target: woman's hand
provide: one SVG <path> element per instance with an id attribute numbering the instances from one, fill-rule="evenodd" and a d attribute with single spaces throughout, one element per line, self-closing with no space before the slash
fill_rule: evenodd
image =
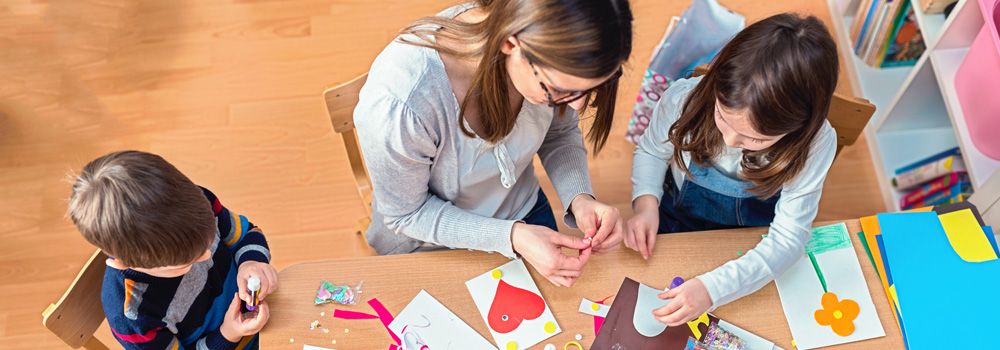
<path id="1" fill-rule="evenodd" d="M 525 224 L 519 222 L 514 224 L 511 235 L 514 250 L 519 254 L 540 273 L 552 283 L 558 286 L 569 287 L 580 277 L 583 268 L 591 254 L 591 243 L 588 239 L 562 234 L 543 226 Z M 564 254 L 562 247 L 580 251 L 579 256 L 569 256 Z"/>
<path id="2" fill-rule="evenodd" d="M 617 208 L 599 202 L 589 195 L 583 194 L 576 197 L 570 205 L 570 209 L 576 220 L 577 225 L 587 238 L 591 238 L 594 253 L 603 253 L 618 246 L 624 238 L 622 219 Z"/>
<path id="3" fill-rule="evenodd" d="M 628 221 L 625 236 L 625 246 L 640 253 L 644 259 L 649 259 L 653 251 L 655 244 L 659 222 L 659 210 L 656 198 L 652 196 L 642 196 L 636 199 L 634 206 L 634 216 Z"/>
<path id="4" fill-rule="evenodd" d="M 653 311 L 654 317 L 659 321 L 670 327 L 678 326 L 700 317 L 703 314 L 712 306 L 711 298 L 704 284 L 697 277 L 687 281 L 680 286 L 665 292 L 657 296 L 662 299 L 672 299 L 668 304 L 658 309 Z"/>

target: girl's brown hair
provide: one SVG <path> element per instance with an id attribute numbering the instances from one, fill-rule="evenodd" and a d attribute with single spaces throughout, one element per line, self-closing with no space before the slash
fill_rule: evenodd
<path id="1" fill-rule="evenodd" d="M 430 17 L 419 19 L 400 32 L 413 35 L 419 40 L 402 40 L 412 44 L 431 48 L 461 58 L 479 58 L 480 62 L 470 89 L 461 103 L 460 119 L 464 120 L 466 108 L 471 102 L 477 105 L 482 116 L 483 138 L 491 143 L 500 142 L 513 128 L 517 119 L 509 101 L 508 76 L 502 47 L 509 37 L 517 36 L 526 57 L 540 67 L 546 67 L 578 77 L 594 79 L 608 76 L 617 71 L 630 54 L 632 45 L 632 15 L 627 0 L 479 0 L 478 4 L 488 14 L 485 20 L 475 23 L 468 23 L 445 17 Z M 611 129 L 618 85 L 616 78 L 596 88 L 587 98 L 586 105 L 596 108 L 594 121 L 586 136 L 596 152 L 603 148 Z M 462 52 L 439 45 L 431 36 L 442 37 L 458 42 L 470 44 L 483 43 L 473 50 Z M 461 122 L 463 132 L 470 137 L 475 135 Z M 560 116 L 564 110 L 564 106 L 559 111 Z"/>
<path id="2" fill-rule="evenodd" d="M 673 160 L 686 172 L 690 173 L 681 156 L 682 152 L 688 152 L 695 163 L 706 165 L 723 150 L 724 140 L 714 121 L 716 100 L 728 109 L 749 111 L 751 126 L 759 133 L 770 136 L 786 135 L 765 150 L 755 151 L 744 150 L 741 176 L 753 184 L 751 192 L 762 198 L 770 197 L 779 192 L 784 185 L 796 177 L 806 164 L 813 140 L 824 123 L 837 82 L 839 65 L 835 43 L 827 29 L 816 17 L 810 16 L 804 18 L 793 14 L 779 14 L 753 24 L 736 35 L 719 53 L 711 67 L 684 103 L 680 118 L 669 129 L 669 141 L 674 145 Z"/>

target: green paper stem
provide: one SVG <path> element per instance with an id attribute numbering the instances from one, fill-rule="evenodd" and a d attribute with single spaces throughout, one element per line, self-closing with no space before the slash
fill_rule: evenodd
<path id="1" fill-rule="evenodd" d="M 808 253 L 811 262 L 823 288 L 824 293 L 828 292 L 827 284 L 824 276 L 819 266 L 815 256 L 813 253 Z"/>

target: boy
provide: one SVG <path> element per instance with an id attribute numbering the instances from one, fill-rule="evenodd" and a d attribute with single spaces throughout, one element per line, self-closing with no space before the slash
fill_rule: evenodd
<path id="1" fill-rule="evenodd" d="M 127 349 L 257 349 L 257 333 L 267 322 L 269 315 L 267 304 L 260 301 L 255 313 L 241 313 L 241 300 L 249 303 L 252 299 L 246 281 L 252 276 L 260 280 L 259 299 L 274 291 L 278 284 L 276 270 L 269 264 L 270 254 L 263 233 L 245 218 L 224 208 L 213 193 L 194 184 L 176 168 L 157 155 L 136 151 L 123 151 L 108 154 L 90 162 L 76 178 L 72 188 L 68 214 L 86 240 L 103 250 L 109 257 L 102 287 L 102 302 L 107 319 L 115 337 Z"/>

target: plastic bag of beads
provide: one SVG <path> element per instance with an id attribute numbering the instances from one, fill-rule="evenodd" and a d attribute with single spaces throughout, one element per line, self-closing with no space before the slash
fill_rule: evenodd
<path id="1" fill-rule="evenodd" d="M 362 293 L 362 284 L 359 282 L 357 286 L 343 285 L 336 285 L 327 281 L 323 281 L 317 291 L 315 299 L 315 304 L 317 305 L 329 303 L 335 303 L 343 305 L 353 305 L 357 303 Z"/>

